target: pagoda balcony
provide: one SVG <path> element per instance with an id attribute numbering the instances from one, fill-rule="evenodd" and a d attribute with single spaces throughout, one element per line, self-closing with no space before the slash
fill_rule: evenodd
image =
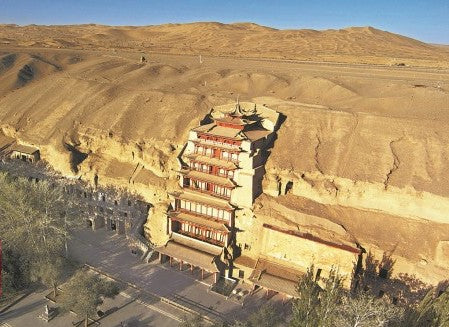
<path id="1" fill-rule="evenodd" d="M 225 244 L 226 243 L 215 239 L 205 237 L 204 235 L 200 235 L 190 232 L 180 230 L 178 231 L 172 231 L 172 233 L 174 233 L 182 235 L 188 237 L 201 241 L 218 246 L 223 247 L 224 247 Z"/>
<path id="2" fill-rule="evenodd" d="M 219 149 L 237 153 L 242 152 L 247 152 L 239 147 L 241 146 L 235 145 L 231 145 L 219 142 L 208 140 L 200 139 L 196 139 L 198 140 L 192 140 L 193 143 L 200 146 Z"/>
<path id="3" fill-rule="evenodd" d="M 171 220 L 175 220 L 181 222 L 187 222 L 198 227 L 205 229 L 212 230 L 223 233 L 229 233 L 229 227 L 227 227 L 227 224 L 230 224 L 230 221 L 226 220 L 203 215 L 180 208 L 179 210 L 175 211 L 169 211 L 168 215 Z"/>
<path id="4" fill-rule="evenodd" d="M 213 191 L 192 187 L 192 185 L 185 185 L 184 183 L 183 188 L 186 188 L 195 191 L 212 196 L 222 199 L 226 200 L 230 200 L 231 196 L 223 195 L 217 193 Z"/>
<path id="5" fill-rule="evenodd" d="M 208 165 L 208 166 L 212 166 L 225 169 L 226 170 L 234 170 L 238 168 L 239 168 L 235 160 L 228 160 L 220 158 L 215 157 L 211 154 L 212 155 L 205 155 L 198 153 L 192 153 L 185 156 L 192 162 L 195 162 Z"/>
<path id="6" fill-rule="evenodd" d="M 195 171 L 206 174 L 220 177 L 232 179 L 234 176 L 228 173 L 221 173 L 220 174 L 219 169 L 213 169 L 215 168 L 209 169 L 202 169 L 190 166 L 184 166 L 181 171 Z"/>
<path id="7" fill-rule="evenodd" d="M 240 145 L 226 143 L 224 142 L 217 141 L 205 139 L 200 139 L 200 142 L 206 145 L 218 146 L 219 147 L 225 148 L 231 150 L 238 150 L 240 149 Z"/>
<path id="8" fill-rule="evenodd" d="M 179 172 L 184 175 L 184 177 L 194 180 L 212 183 L 213 184 L 215 185 L 233 189 L 237 186 L 230 178 L 217 175 L 210 174 L 207 172 L 200 171 L 188 169 L 184 169 Z"/>
<path id="9" fill-rule="evenodd" d="M 231 220 L 218 218 L 216 217 L 205 214 L 200 213 L 193 211 L 192 211 L 185 209 L 179 207 L 179 208 L 176 209 L 176 211 L 171 211 L 170 213 L 178 213 L 188 214 L 200 217 L 201 218 L 206 219 L 212 222 L 226 224 L 231 224 Z"/>

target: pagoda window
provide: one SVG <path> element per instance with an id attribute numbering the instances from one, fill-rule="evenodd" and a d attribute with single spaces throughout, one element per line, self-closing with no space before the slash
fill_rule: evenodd
<path id="1" fill-rule="evenodd" d="M 227 173 L 227 177 L 232 178 L 234 177 L 234 171 L 228 171 Z"/>
<path id="2" fill-rule="evenodd" d="M 224 214 L 224 219 L 229 222 L 230 222 L 231 218 L 231 213 L 227 211 L 225 211 Z"/>
<path id="3" fill-rule="evenodd" d="M 206 206 L 202 206 L 202 208 L 201 212 L 203 215 L 207 215 L 207 207 Z"/>
<path id="4" fill-rule="evenodd" d="M 180 206 L 182 209 L 186 209 L 186 204 L 184 200 L 181 200 L 180 202 Z"/>
<path id="5" fill-rule="evenodd" d="M 238 160 L 238 154 L 236 153 L 232 153 L 231 155 L 231 159 L 234 160 Z"/>
<path id="6" fill-rule="evenodd" d="M 204 153 L 208 156 L 211 156 L 212 154 L 212 149 L 210 148 L 206 148 L 206 153 Z"/>
<path id="7" fill-rule="evenodd" d="M 206 238 L 211 238 L 211 234 L 210 230 L 206 230 L 205 234 Z"/>
<path id="8" fill-rule="evenodd" d="M 229 153 L 226 151 L 222 151 L 222 158 L 224 159 L 228 159 L 229 157 Z"/>
<path id="9" fill-rule="evenodd" d="M 219 169 L 219 174 L 223 176 L 227 175 L 226 174 L 226 170 L 225 170 L 222 168 Z"/>
<path id="10" fill-rule="evenodd" d="M 213 216 L 212 211 L 213 211 L 212 207 L 208 207 L 207 210 L 207 215 L 209 216 Z"/>
<path id="11" fill-rule="evenodd" d="M 218 210 L 216 208 L 212 208 L 213 212 L 212 210 L 212 217 L 217 218 L 218 218 Z"/>
<path id="12" fill-rule="evenodd" d="M 228 197 L 232 196 L 231 195 L 231 189 L 226 188 L 225 191 L 225 195 Z"/>

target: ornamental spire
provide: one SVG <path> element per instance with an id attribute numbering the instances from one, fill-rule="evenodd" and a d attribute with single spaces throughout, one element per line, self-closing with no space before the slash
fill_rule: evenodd
<path id="1" fill-rule="evenodd" d="M 234 111 L 230 114 L 230 116 L 237 117 L 242 117 L 244 115 L 242 111 L 242 109 L 239 102 L 239 96 L 237 96 L 237 100 Z"/>

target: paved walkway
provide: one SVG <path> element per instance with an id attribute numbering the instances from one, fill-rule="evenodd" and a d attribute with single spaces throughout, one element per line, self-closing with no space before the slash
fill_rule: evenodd
<path id="1" fill-rule="evenodd" d="M 144 263 L 137 257 L 131 254 L 124 236 L 116 235 L 112 232 L 101 229 L 96 231 L 86 230 L 76 233 L 75 237 L 69 243 L 69 255 L 79 262 L 86 263 L 107 274 L 119 280 L 134 285 L 137 289 L 159 297 L 163 297 L 207 316 L 212 319 L 229 320 L 246 318 L 250 313 L 259 308 L 262 304 L 268 302 L 263 297 L 261 292 L 247 298 L 244 308 L 239 304 L 209 290 L 209 286 L 195 279 L 188 271 L 181 271 L 174 267 L 163 266 L 157 263 Z M 280 305 L 280 297 L 275 296 L 268 300 L 276 305 Z"/>
<path id="2" fill-rule="evenodd" d="M 122 322 L 127 322 L 129 327 L 146 327 L 151 326 L 174 327 L 179 325 L 180 319 L 176 317 L 170 317 L 166 313 L 162 313 L 157 309 L 151 308 L 146 303 L 142 303 L 132 296 L 129 296 L 125 293 L 133 291 L 130 289 L 125 289 L 121 294 L 112 299 L 106 299 L 99 309 L 106 314 L 95 323 L 90 324 L 91 327 L 120 327 Z M 49 322 L 45 321 L 38 316 L 44 312 L 44 307 L 47 303 L 52 309 L 58 306 L 45 299 L 45 295 L 51 292 L 48 290 L 41 290 L 31 294 L 16 304 L 0 315 L 0 327 L 23 327 L 27 326 L 40 327 L 62 327 L 73 326 L 73 322 L 80 322 L 81 318 L 72 313 L 65 313 L 59 312 L 56 317 Z"/>

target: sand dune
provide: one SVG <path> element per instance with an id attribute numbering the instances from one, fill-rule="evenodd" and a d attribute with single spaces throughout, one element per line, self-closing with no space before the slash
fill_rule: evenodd
<path id="1" fill-rule="evenodd" d="M 84 49 L 130 49 L 145 52 L 157 52 L 183 54 L 196 54 L 241 57 L 288 59 L 355 63 L 402 64 L 426 66 L 426 65 L 447 67 L 449 52 L 447 48 L 431 45 L 409 38 L 370 27 L 354 27 L 338 30 L 279 30 L 249 23 L 224 24 L 211 22 L 211 23 L 173 24 L 137 27 L 115 27 L 91 24 L 85 25 L 53 26 L 44 26 L 30 25 L 26 26 L 8 25 L 0 25 L 0 45 L 27 47 L 73 48 Z"/>

